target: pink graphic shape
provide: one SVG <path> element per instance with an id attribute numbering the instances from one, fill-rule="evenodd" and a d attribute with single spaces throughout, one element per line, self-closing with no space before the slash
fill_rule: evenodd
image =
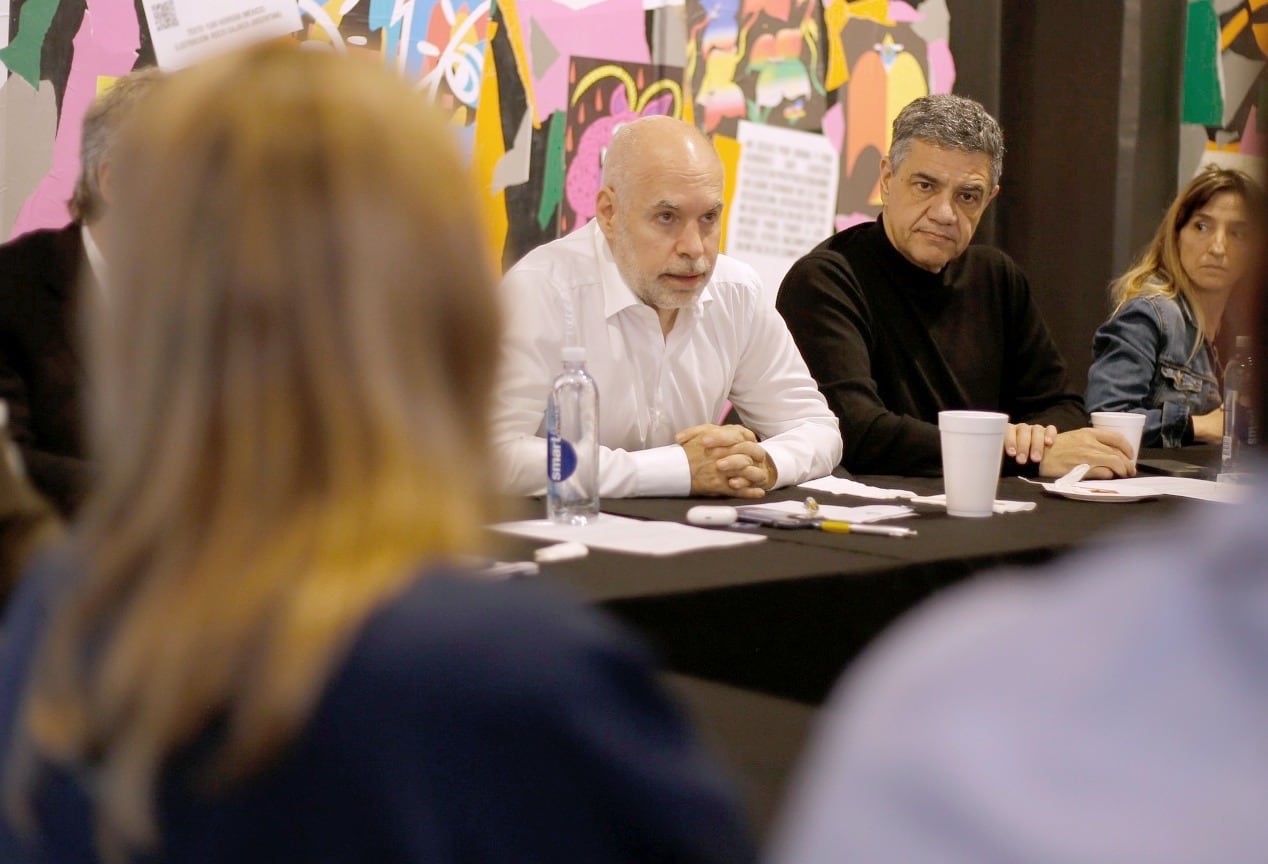
<path id="1" fill-rule="evenodd" d="M 568 169 L 565 181 L 565 194 L 569 205 L 576 215 L 577 225 L 583 224 L 595 215 L 596 196 L 601 184 L 602 168 L 602 155 L 616 129 L 621 125 L 638 117 L 656 114 L 667 114 L 672 110 L 673 98 L 668 94 L 652 98 L 640 113 L 630 108 L 624 88 L 618 87 L 612 97 L 609 115 L 593 121 L 583 132 L 575 155 Z"/>
<path id="2" fill-rule="evenodd" d="M 1254 156 L 1264 156 L 1263 139 L 1258 130 L 1257 106 L 1252 106 L 1249 111 L 1245 126 L 1242 132 L 1239 145 L 1240 152 L 1245 155 Z"/>
<path id="3" fill-rule="evenodd" d="M 617 63 L 651 63 L 651 58 L 645 38 L 630 38 L 630 34 L 642 34 L 645 29 L 645 18 L 642 0 L 609 0 L 577 11 L 553 0 L 516 0 L 525 48 L 529 56 L 528 68 L 533 69 L 531 26 L 533 21 L 557 52 L 557 56 L 540 77 L 534 76 L 533 87 L 538 122 L 557 111 L 567 109 L 569 90 L 567 78 L 569 58 L 574 56 L 600 58 Z"/>
<path id="4" fill-rule="evenodd" d="M 938 40 L 927 45 L 927 54 L 929 65 L 929 76 L 931 83 L 930 93 L 947 94 L 952 92 L 956 74 L 954 60 L 948 42 L 944 40 Z"/>
<path id="5" fill-rule="evenodd" d="M 888 15 L 891 20 L 897 23 L 913 23 L 923 20 L 923 14 L 907 3 L 900 0 L 892 0 L 889 4 Z"/>
<path id="6" fill-rule="evenodd" d="M 842 151 L 845 138 L 845 125 L 844 110 L 841 103 L 837 102 L 825 112 L 821 121 L 823 133 L 838 153 Z"/>
<path id="7" fill-rule="evenodd" d="M 83 115 L 95 97 L 98 76 L 119 77 L 132 70 L 141 42 L 134 0 L 89 0 L 80 27 L 72 42 L 73 55 L 54 146 L 51 169 L 19 211 L 11 237 L 40 228 L 62 226 L 70 220 L 66 202 L 70 198 L 79 169 L 79 149 Z"/>

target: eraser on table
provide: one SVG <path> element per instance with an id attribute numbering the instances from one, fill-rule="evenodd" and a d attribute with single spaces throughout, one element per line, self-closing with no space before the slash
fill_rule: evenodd
<path id="1" fill-rule="evenodd" d="M 550 563 L 571 560 L 586 557 L 589 551 L 585 545 L 577 542 L 567 541 L 536 549 L 534 553 L 534 560 L 539 563 Z"/>
<path id="2" fill-rule="evenodd" d="M 689 524 L 704 526 L 723 527 L 732 525 L 738 520 L 738 513 L 735 507 L 720 505 L 699 505 L 690 508 L 687 512 L 686 517 Z"/>

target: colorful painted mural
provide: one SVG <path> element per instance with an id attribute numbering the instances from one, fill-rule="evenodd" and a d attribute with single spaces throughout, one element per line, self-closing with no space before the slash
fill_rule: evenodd
<path id="1" fill-rule="evenodd" d="M 534 246 L 576 228 L 592 216 L 603 148 L 618 124 L 642 114 L 665 113 L 691 120 L 714 137 L 729 166 L 737 165 L 739 122 L 825 136 L 840 159 L 840 187 L 834 190 L 839 225 L 877 212 L 876 178 L 893 114 L 911 97 L 951 88 L 955 71 L 947 44 L 949 21 L 944 0 L 396 0 L 295 0 L 303 25 L 295 37 L 327 50 L 364 54 L 399 69 L 449 115 L 485 196 L 490 236 L 508 265 Z M 0 89 L 0 228 L 5 236 L 67 221 L 66 205 L 76 172 L 80 117 L 95 93 L 132 67 L 156 62 L 146 21 L 165 0 L 0 0 L 0 58 L 5 74 Z"/>
<path id="2" fill-rule="evenodd" d="M 1179 184 L 1183 186 L 1201 165 L 1211 162 L 1255 171 L 1262 170 L 1263 144 L 1268 106 L 1268 75 L 1265 71 L 1265 61 L 1268 57 L 1268 6 L 1260 0 L 1191 0 L 1188 5 L 1183 92 Z"/>

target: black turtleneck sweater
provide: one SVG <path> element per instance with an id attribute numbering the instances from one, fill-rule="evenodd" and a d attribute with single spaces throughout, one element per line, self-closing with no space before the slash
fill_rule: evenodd
<path id="1" fill-rule="evenodd" d="M 940 410 L 971 409 L 1006 412 L 1013 422 L 1053 424 L 1062 432 L 1087 425 L 1081 396 L 1069 388 L 1063 359 L 1039 313 L 1026 278 L 1007 255 L 988 246 L 971 246 L 937 275 L 916 267 L 892 246 L 879 219 L 838 232 L 795 263 L 782 282 L 776 302 L 810 370 L 840 421 L 846 470 L 862 474 L 935 475 L 942 473 L 937 415 Z"/>

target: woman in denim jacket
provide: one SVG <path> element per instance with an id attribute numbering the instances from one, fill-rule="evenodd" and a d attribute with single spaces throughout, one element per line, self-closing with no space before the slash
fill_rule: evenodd
<path id="1" fill-rule="evenodd" d="M 1246 173 L 1210 165 L 1190 182 L 1171 204 L 1151 244 L 1135 265 L 1115 281 L 1110 289 L 1115 308 L 1110 318 L 1095 333 L 1086 402 L 1089 411 L 1129 411 L 1146 415 L 1141 446 L 1177 447 L 1192 442 L 1219 442 L 1223 433 L 1223 411 L 1214 341 L 1228 297 L 1252 276 L 1263 204 L 1261 191 Z"/>

